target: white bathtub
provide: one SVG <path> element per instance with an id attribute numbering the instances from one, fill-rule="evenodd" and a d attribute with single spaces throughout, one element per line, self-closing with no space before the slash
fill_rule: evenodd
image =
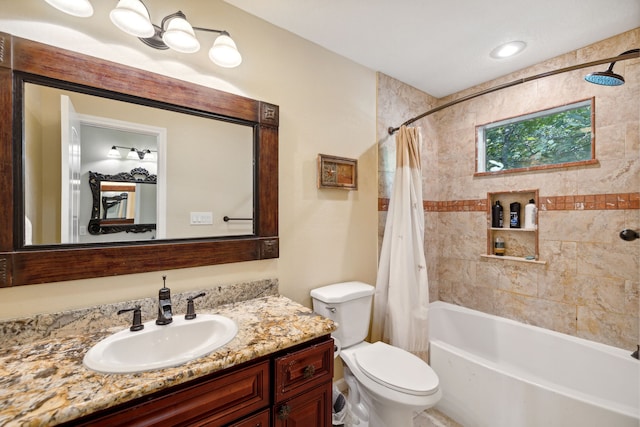
<path id="1" fill-rule="evenodd" d="M 629 357 L 633 349 L 624 350 L 438 301 L 430 304 L 430 364 L 439 377 L 443 397 L 435 407 L 465 427 L 590 427 L 640 427 L 640 361 Z"/>

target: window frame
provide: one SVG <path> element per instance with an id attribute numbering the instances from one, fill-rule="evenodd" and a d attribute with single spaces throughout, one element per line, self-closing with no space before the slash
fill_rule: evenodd
<path id="1" fill-rule="evenodd" d="M 474 176 L 488 176 L 535 171 L 592 165 L 599 163 L 596 157 L 596 139 L 595 112 L 596 108 L 595 103 L 595 97 L 590 97 L 551 107 L 487 123 L 476 125 L 475 130 L 476 163 Z M 486 128 L 492 128 L 518 122 L 559 113 L 572 109 L 581 107 L 587 105 L 591 105 L 591 158 L 586 160 L 533 166 L 495 171 L 486 171 L 486 143 L 484 137 Z"/>

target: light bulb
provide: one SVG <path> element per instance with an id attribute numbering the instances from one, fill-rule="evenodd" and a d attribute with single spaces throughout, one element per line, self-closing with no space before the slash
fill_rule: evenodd
<path id="1" fill-rule="evenodd" d="M 177 16 L 170 19 L 162 36 L 164 43 L 172 49 L 184 53 L 192 53 L 197 52 L 200 48 L 200 44 L 195 35 L 193 28 L 185 18 Z"/>
<path id="2" fill-rule="evenodd" d="M 107 157 L 112 158 L 120 158 L 122 157 L 116 146 L 112 146 L 107 155 Z"/>
<path id="3" fill-rule="evenodd" d="M 526 43 L 522 41 L 512 41 L 499 46 L 492 50 L 490 54 L 491 57 L 499 59 L 510 57 L 515 55 L 522 51 L 526 47 Z"/>
<path id="4" fill-rule="evenodd" d="M 120 0 L 116 8 L 110 12 L 110 19 L 118 28 L 127 33 L 134 36 L 144 38 L 152 37 L 155 33 L 154 27 L 150 21 L 149 13 L 144 4 L 138 0 Z"/>
<path id="5" fill-rule="evenodd" d="M 127 159 L 136 160 L 140 159 L 139 158 L 138 154 L 135 148 L 131 148 L 131 149 L 127 155 Z"/>
<path id="6" fill-rule="evenodd" d="M 236 45 L 229 35 L 223 33 L 216 38 L 212 47 L 209 52 L 210 59 L 216 64 L 222 67 L 229 68 L 237 67 L 242 61 L 241 55 L 237 49 Z"/>

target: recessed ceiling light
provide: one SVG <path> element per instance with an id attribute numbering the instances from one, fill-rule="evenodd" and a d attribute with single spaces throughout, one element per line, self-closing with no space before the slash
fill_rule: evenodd
<path id="1" fill-rule="evenodd" d="M 513 56 L 521 52 L 526 47 L 526 43 L 522 41 L 512 41 L 499 46 L 492 50 L 490 54 L 491 58 L 501 59 Z"/>

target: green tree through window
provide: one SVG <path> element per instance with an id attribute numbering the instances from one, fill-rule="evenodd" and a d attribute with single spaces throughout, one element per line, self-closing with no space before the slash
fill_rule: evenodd
<path id="1" fill-rule="evenodd" d="M 509 170 L 587 161 L 592 159 L 592 101 L 589 100 L 493 123 L 478 127 L 479 156 L 478 163 L 479 172 Z"/>

